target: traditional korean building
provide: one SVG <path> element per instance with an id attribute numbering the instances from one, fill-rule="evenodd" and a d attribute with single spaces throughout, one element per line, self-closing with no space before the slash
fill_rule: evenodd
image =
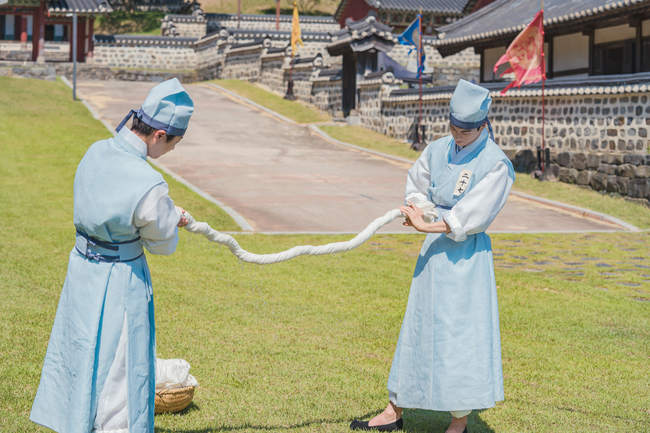
<path id="1" fill-rule="evenodd" d="M 394 28 L 395 32 L 402 32 L 415 18 L 422 9 L 423 17 L 423 32 L 428 35 L 435 34 L 438 27 L 454 22 L 471 12 L 492 2 L 494 0 L 342 0 L 333 16 L 343 28 L 348 18 L 357 21 L 364 18 L 372 11 L 376 14 L 378 21 Z"/>
<path id="2" fill-rule="evenodd" d="M 614 1 L 610 0 L 546 0 L 544 13 L 545 39 L 545 51 L 548 78 L 632 74 L 650 71 L 650 2 L 645 0 Z M 540 0 L 498 0 L 484 8 L 452 24 L 439 28 L 440 34 L 436 45 L 442 56 L 449 56 L 471 46 L 481 57 L 481 82 L 500 81 L 499 74 L 509 65 L 504 65 L 495 75 L 492 70 L 494 65 L 505 52 L 507 47 L 517 35 L 533 18 L 540 8 Z"/>
<path id="3" fill-rule="evenodd" d="M 65 58 L 54 58 L 54 60 L 70 61 L 72 57 L 72 13 L 77 13 L 77 59 L 82 62 L 93 58 L 93 24 L 96 16 L 110 13 L 112 9 L 105 0 L 9 0 L 4 3 L 0 0 L 0 59 L 13 60 L 30 60 L 44 63 L 46 59 L 45 47 L 48 42 L 56 43 L 55 47 L 68 43 L 70 49 L 64 50 Z"/>

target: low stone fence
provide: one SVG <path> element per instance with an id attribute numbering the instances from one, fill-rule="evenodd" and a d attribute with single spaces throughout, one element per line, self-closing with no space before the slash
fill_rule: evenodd
<path id="1" fill-rule="evenodd" d="M 195 70 L 197 63 L 197 57 L 194 45 L 197 40 L 196 38 L 173 38 L 157 36 L 132 36 L 110 35 L 95 35 L 94 56 L 94 63 L 101 66 L 116 68 L 179 70 Z"/>
<path id="2" fill-rule="evenodd" d="M 552 153 L 550 168 L 559 180 L 566 183 L 576 184 L 598 191 L 626 197 L 650 207 L 650 155 L 632 154 L 611 154 L 572 152 Z"/>

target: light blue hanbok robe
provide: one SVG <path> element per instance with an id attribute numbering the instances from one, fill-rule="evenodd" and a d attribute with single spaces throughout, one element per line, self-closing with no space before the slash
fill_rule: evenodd
<path id="1" fill-rule="evenodd" d="M 73 433 L 88 433 L 92 431 L 99 398 L 114 358 L 124 323 L 128 327 L 126 337 L 129 431 L 133 433 L 153 432 L 155 385 L 155 340 L 154 307 L 148 266 L 144 255 L 130 262 L 110 263 L 89 259 L 74 248 L 69 257 L 69 264 L 44 362 L 40 383 L 30 416 L 31 420 L 58 432 Z M 78 231 L 104 242 L 121 243 L 139 238 L 138 228 L 134 225 L 134 213 L 143 196 L 156 185 L 164 183 L 163 177 L 146 162 L 146 157 L 121 135 L 98 142 L 90 147 L 77 169 L 74 186 L 74 223 Z"/>
<path id="2" fill-rule="evenodd" d="M 427 234 L 415 270 L 407 306 L 387 385 L 391 398 L 398 407 L 445 411 L 458 411 L 492 407 L 504 398 L 497 296 L 490 239 L 484 232 L 505 202 L 505 198 L 493 209 L 478 209 L 486 213 L 483 226 L 461 240 L 442 234 Z M 427 149 L 430 184 L 427 192 L 428 200 L 436 204 L 441 217 L 447 218 L 451 209 L 464 198 L 501 162 L 507 177 L 502 195 L 506 197 L 515 177 L 512 165 L 506 156 L 484 130 L 467 154 L 452 162 L 455 144 L 451 135 L 430 143 Z M 453 231 L 458 223 L 450 217 L 449 223 Z"/>

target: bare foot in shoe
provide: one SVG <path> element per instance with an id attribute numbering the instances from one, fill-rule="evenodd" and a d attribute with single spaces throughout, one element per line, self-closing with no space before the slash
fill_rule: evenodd
<path id="1" fill-rule="evenodd" d="M 376 426 L 390 424 L 395 422 L 401 418 L 402 410 L 403 409 L 396 407 L 391 401 L 384 411 L 369 421 L 369 426 Z"/>
<path id="2" fill-rule="evenodd" d="M 452 417 L 452 421 L 450 426 L 449 427 L 446 431 L 446 433 L 463 433 L 466 427 L 467 423 L 467 416 L 460 418 L 458 418 Z"/>

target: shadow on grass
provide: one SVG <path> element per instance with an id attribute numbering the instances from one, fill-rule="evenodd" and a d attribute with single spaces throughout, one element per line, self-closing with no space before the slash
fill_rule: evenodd
<path id="1" fill-rule="evenodd" d="M 405 409 L 403 414 L 404 422 L 404 432 L 413 433 L 444 433 L 451 423 L 451 416 L 449 412 L 442 412 L 414 409 Z M 475 433 L 494 433 L 495 431 L 481 419 L 480 414 L 483 411 L 473 411 L 468 417 L 468 432 Z"/>
<path id="2" fill-rule="evenodd" d="M 413 433 L 444 433 L 451 422 L 451 415 L 447 412 L 436 412 L 423 410 L 407 409 L 403 413 L 404 423 L 404 432 Z M 269 431 L 274 430 L 290 430 L 308 427 L 325 423 L 330 424 L 335 424 L 352 422 L 354 419 L 341 418 L 337 419 L 317 419 L 291 425 L 261 425 L 245 424 L 237 426 L 227 425 L 186 430 L 169 429 L 156 427 L 155 432 L 206 433 L 226 431 L 251 430 Z M 475 411 L 468 417 L 468 431 L 475 433 L 494 433 L 493 429 L 486 424 L 480 417 L 480 411 Z M 368 420 L 383 411 L 377 410 L 365 414 L 357 419 Z M 184 410 L 174 415 L 181 415 L 200 409 L 193 403 Z"/>
<path id="3" fill-rule="evenodd" d="M 181 430 L 155 427 L 156 432 L 196 433 L 206 433 L 226 431 L 235 431 L 248 429 L 255 430 L 288 430 L 309 427 L 313 425 L 319 425 L 325 423 L 330 424 L 334 424 L 346 422 L 352 422 L 352 419 L 344 418 L 337 419 L 319 419 L 307 421 L 301 423 L 290 425 L 261 425 L 245 424 L 237 426 L 227 425 L 216 427 L 210 427 L 186 430 Z M 378 409 L 377 411 L 366 413 L 359 419 L 364 419 L 373 417 L 383 411 Z M 182 414 L 193 405 L 193 403 L 183 411 L 182 411 L 177 414 Z"/>

